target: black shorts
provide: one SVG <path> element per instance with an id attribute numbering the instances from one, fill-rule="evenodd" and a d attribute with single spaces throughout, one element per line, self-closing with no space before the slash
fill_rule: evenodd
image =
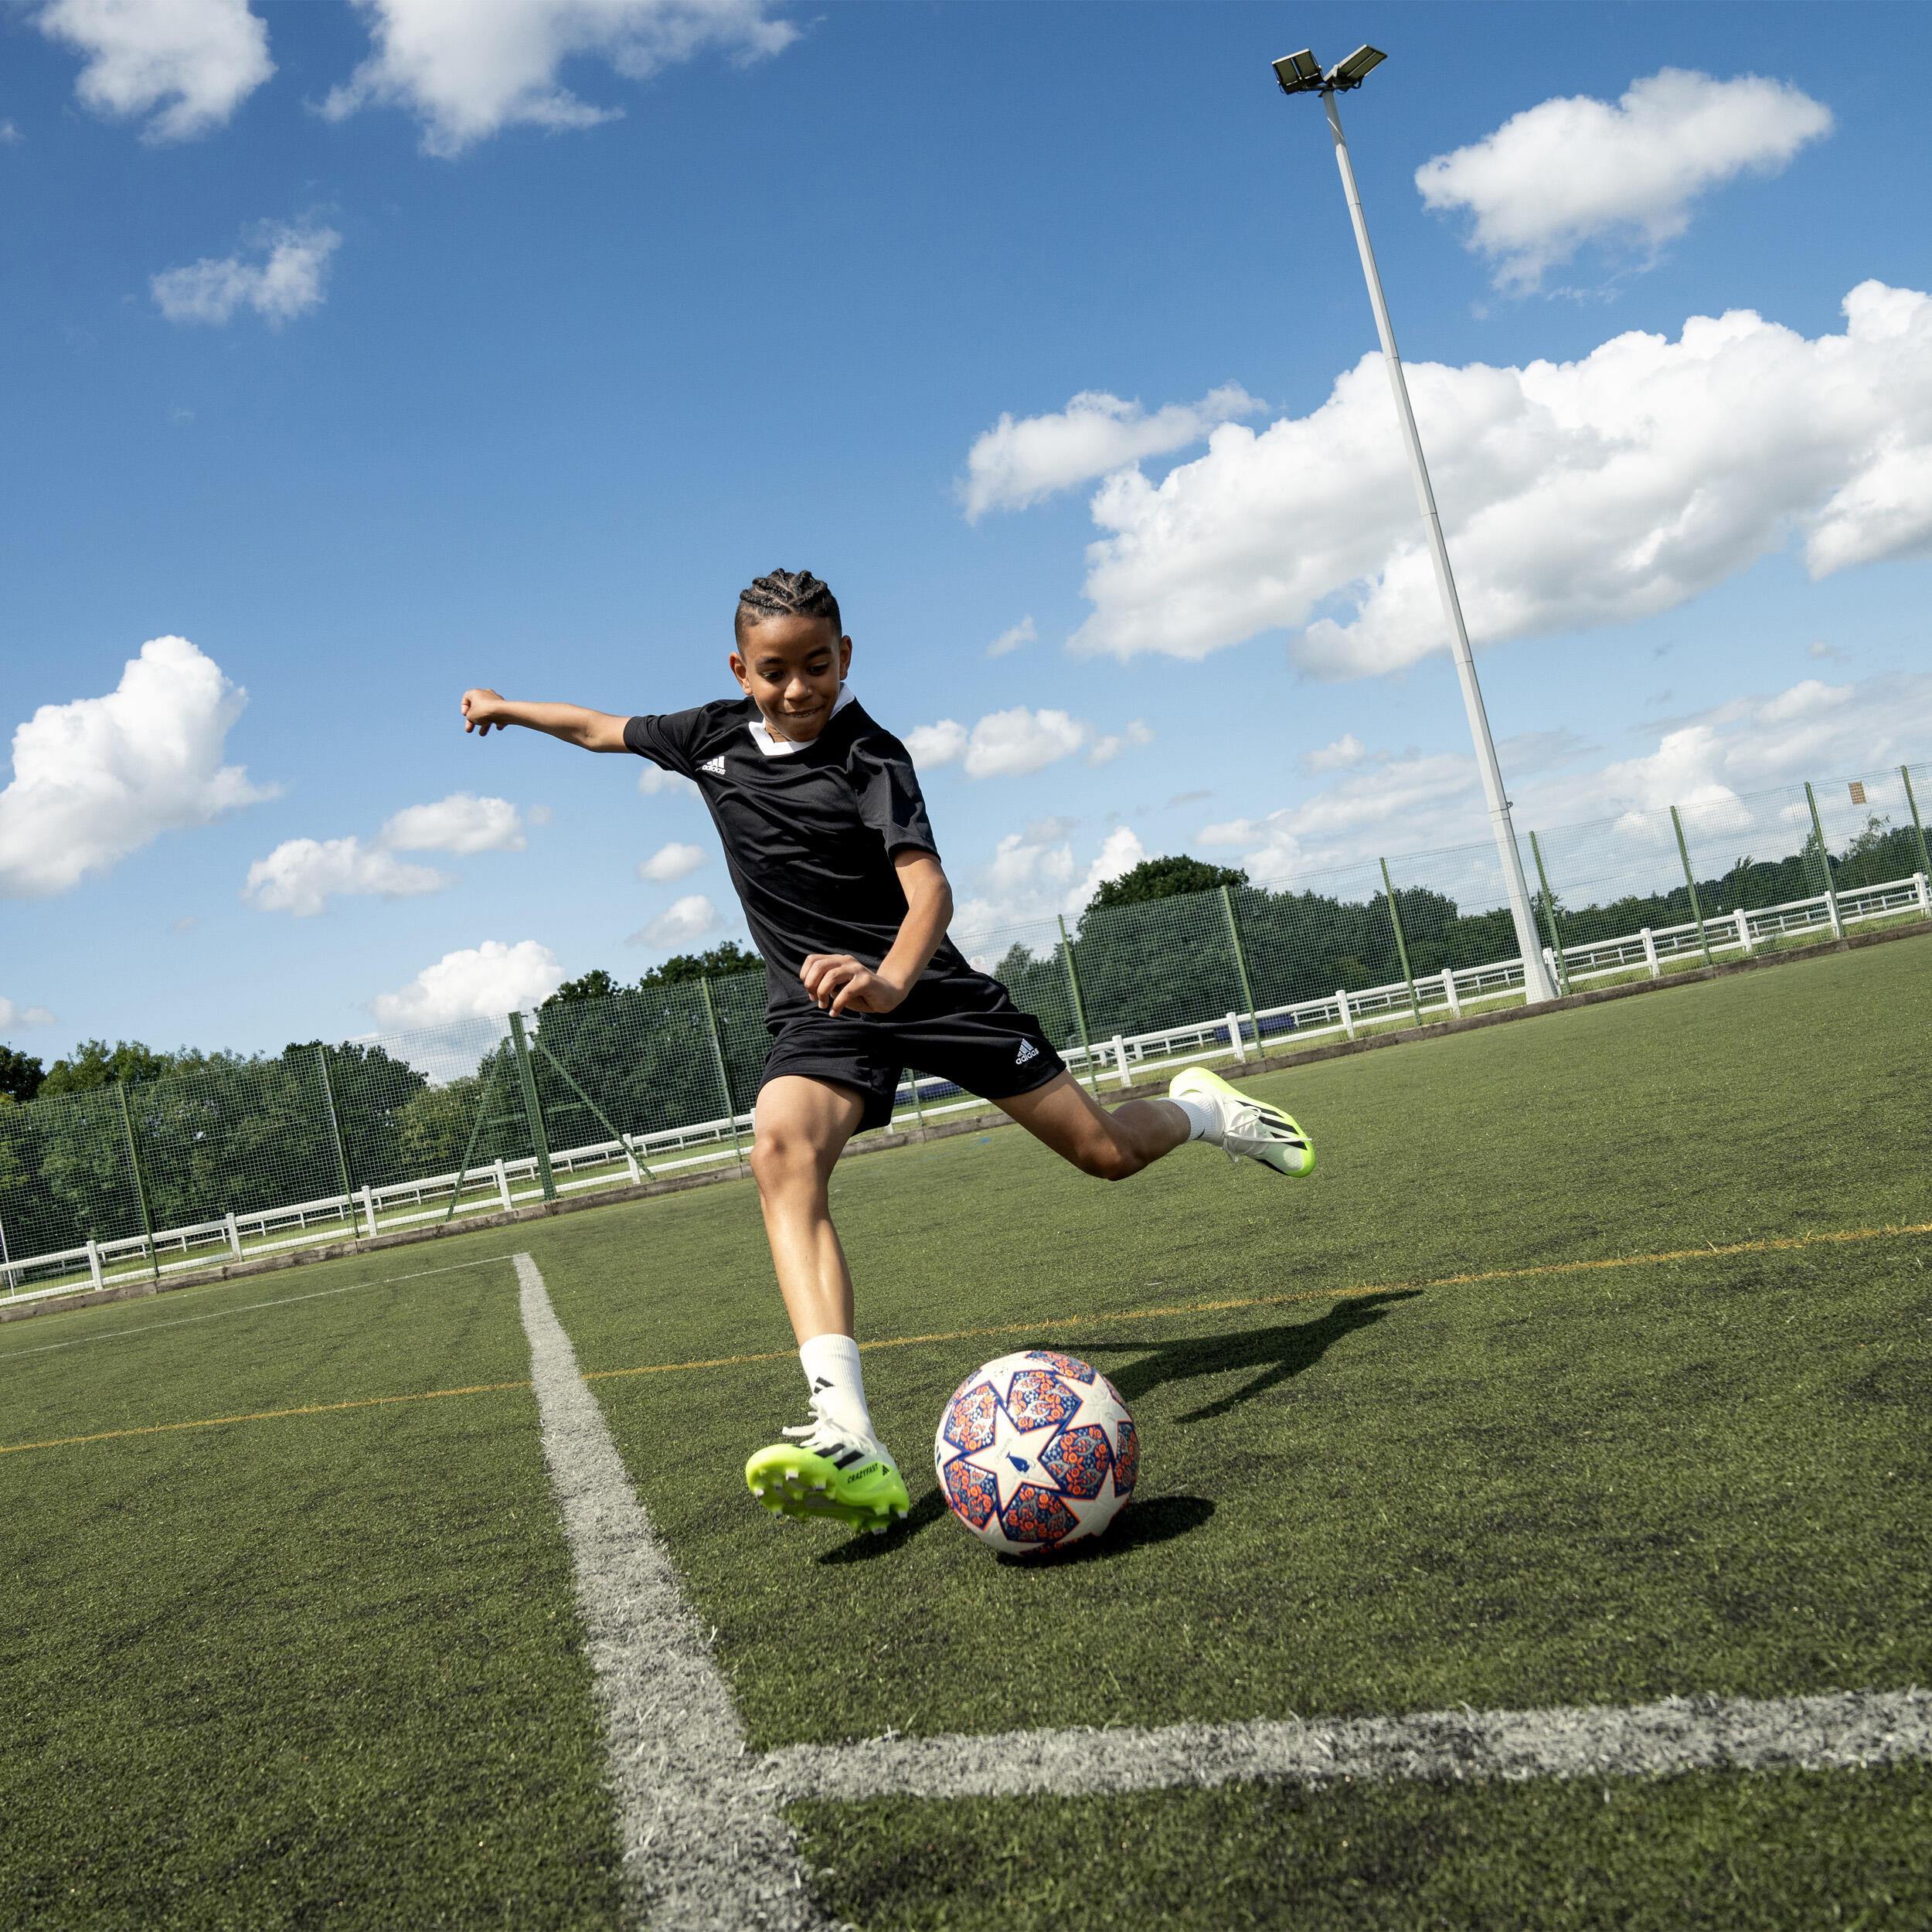
<path id="1" fill-rule="evenodd" d="M 866 1102 L 860 1131 L 889 1124 L 903 1070 L 940 1077 L 988 1100 L 1006 1099 L 1040 1088 L 1065 1070 L 1064 1063 L 1036 1019 L 1019 1010 L 1000 983 L 979 973 L 957 973 L 920 985 L 902 1006 L 889 1015 L 831 1015 L 815 1008 L 776 1012 L 767 1022 L 775 1037 L 761 1076 L 760 1086 L 784 1075 L 804 1076 L 853 1089 Z"/>

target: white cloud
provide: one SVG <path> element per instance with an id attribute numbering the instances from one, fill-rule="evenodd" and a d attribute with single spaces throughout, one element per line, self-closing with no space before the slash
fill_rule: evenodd
<path id="1" fill-rule="evenodd" d="M 390 1028 L 427 1028 L 468 1018 L 501 1019 L 512 1011 L 528 1010 L 555 991 L 564 977 L 560 962 L 550 949 L 531 939 L 511 945 L 488 939 L 479 947 L 451 951 L 399 990 L 376 994 L 369 1006 L 380 1026 Z"/>
<path id="2" fill-rule="evenodd" d="M 1362 764 L 1368 756 L 1366 748 L 1350 732 L 1332 743 L 1304 755 L 1301 762 L 1303 770 L 1313 776 L 1332 770 L 1348 768 Z"/>
<path id="3" fill-rule="evenodd" d="M 1036 641 L 1038 634 L 1032 617 L 1028 614 L 1017 624 L 1002 633 L 988 646 L 985 655 L 988 658 L 998 658 L 1029 642 Z"/>
<path id="4" fill-rule="evenodd" d="M 667 843 L 637 868 L 639 879 L 658 883 L 672 883 L 685 877 L 709 863 L 708 853 L 698 845 L 675 842 Z"/>
<path id="5" fill-rule="evenodd" d="M 86 106 L 106 115 L 127 118 L 159 108 L 143 131 L 143 139 L 155 142 L 192 138 L 226 121 L 240 103 L 273 74 L 265 25 L 250 13 L 245 0 L 53 0 L 35 16 L 43 33 L 80 52 L 86 59 L 76 90 Z"/>
<path id="6" fill-rule="evenodd" d="M 942 719 L 934 724 L 916 726 L 906 736 L 904 743 L 916 766 L 930 767 L 954 762 L 964 756 L 969 739 L 965 728 L 953 719 Z"/>
<path id="7" fill-rule="evenodd" d="M 709 897 L 696 894 L 679 898 L 667 911 L 627 937 L 625 943 L 663 951 L 689 943 L 718 929 L 723 921 Z"/>
<path id="8" fill-rule="evenodd" d="M 25 138 L 15 122 L 9 119 L 0 120 L 0 145 L 14 145 L 22 141 Z"/>
<path id="9" fill-rule="evenodd" d="M 55 1016 L 48 1009 L 36 1005 L 22 1008 L 5 995 L 0 995 L 0 1034 L 52 1024 Z"/>
<path id="10" fill-rule="evenodd" d="M 488 851 L 522 851 L 527 842 L 517 808 L 508 800 L 458 792 L 434 803 L 409 807 L 392 816 L 382 827 L 376 843 L 391 851 L 437 850 L 462 857 Z"/>
<path id="11" fill-rule="evenodd" d="M 1483 643 L 1628 621 L 1674 608 L 1798 536 L 1811 576 L 1932 548 L 1932 298 L 1868 281 L 1845 298 L 1845 332 L 1811 340 L 1746 310 L 1687 321 L 1679 340 L 1636 332 L 1614 338 L 1580 361 L 1510 368 L 1413 365 L 1408 373 L 1472 635 Z M 1301 668 L 1328 678 L 1398 672 L 1444 646 L 1444 624 L 1379 356 L 1341 376 L 1320 410 L 1256 432 L 1232 423 L 1215 430 L 1208 453 L 1151 485 L 1136 470 L 1111 476 L 1092 500 L 1104 538 L 1089 548 L 1086 594 L 1096 607 L 1071 642 L 1080 653 L 1198 658 L 1274 628 L 1307 625 L 1292 651 Z M 1315 614 L 1337 598 L 1353 605 L 1352 617 Z"/>
<path id="12" fill-rule="evenodd" d="M 1148 456 L 1168 453 L 1199 441 L 1218 424 L 1256 413 L 1264 406 L 1231 383 L 1190 404 L 1168 404 L 1148 417 L 1139 405 L 1104 392 L 1085 391 L 1073 397 L 1063 411 L 1018 420 L 1007 413 L 975 441 L 968 455 L 968 477 L 961 488 L 967 519 L 974 522 L 989 509 L 1018 509 Z"/>
<path id="13" fill-rule="evenodd" d="M 41 707 L 12 736 L 13 780 L 0 795 L 0 897 L 42 898 L 68 889 L 88 872 L 104 871 L 166 830 L 204 825 L 230 810 L 275 796 L 275 787 L 253 785 L 243 767 L 220 764 L 226 737 L 247 699 L 213 662 L 183 638 L 151 639 L 126 666 L 114 693 Z"/>
<path id="14" fill-rule="evenodd" d="M 1496 285 L 1517 293 L 1536 290 L 1545 272 L 1594 236 L 1623 235 L 1654 248 L 1685 231 L 1692 201 L 1707 189 L 1747 171 L 1767 175 L 1781 171 L 1804 145 L 1832 131 L 1831 111 L 1794 87 L 1751 75 L 1721 82 L 1699 73 L 1668 68 L 1634 82 L 1615 106 L 1587 97 L 1551 99 L 1515 117 L 1480 141 L 1426 162 L 1414 176 L 1426 205 L 1434 209 L 1467 209 L 1475 217 L 1468 244 L 1497 262 Z"/>
<path id="15" fill-rule="evenodd" d="M 1932 742 L 1932 674 L 1899 674 L 1835 687 L 1809 679 L 1779 692 L 1739 697 L 1668 726 L 1648 752 L 1583 769 L 1554 769 L 1572 763 L 1579 743 L 1563 734 L 1534 734 L 1498 747 L 1515 804 L 1518 835 L 1615 819 L 1622 837 L 1675 846 L 1665 808 L 1675 803 L 1707 829 L 1723 828 L 1723 808 L 1747 794 L 1847 774 L 1879 777 Z M 1300 803 L 1264 815 L 1204 826 L 1193 842 L 1204 848 L 1233 848 L 1257 883 L 1429 849 L 1485 844 L 1491 833 L 1474 758 L 1466 753 L 1410 753 L 1345 777 Z M 1761 838 L 1757 857 L 1777 856 Z M 1740 809 L 1736 829 L 1743 835 L 1749 817 Z"/>
<path id="16" fill-rule="evenodd" d="M 1043 709 L 1036 712 L 1021 706 L 984 716 L 972 729 L 964 753 L 964 770 L 971 779 L 1023 775 L 1036 771 L 1080 749 L 1089 739 L 1089 727 L 1062 710 Z"/>
<path id="17" fill-rule="evenodd" d="M 245 261 L 240 255 L 199 260 L 193 264 L 163 271 L 151 277 L 151 291 L 164 316 L 171 321 L 224 325 L 242 308 L 251 308 L 275 328 L 322 304 L 328 263 L 342 237 L 326 226 L 280 224 L 257 230 L 250 251 L 261 259 Z"/>
<path id="18" fill-rule="evenodd" d="M 304 837 L 284 842 L 250 867 L 241 896 L 263 911 L 285 911 L 299 917 L 316 917 L 326 910 L 330 896 L 372 896 L 390 900 L 439 892 L 456 883 L 454 876 L 399 859 L 389 851 L 366 845 L 352 836 L 323 841 Z"/>
<path id="19" fill-rule="evenodd" d="M 1097 767 L 1109 763 L 1129 745 L 1142 746 L 1154 742 L 1155 733 L 1142 720 L 1131 721 L 1122 733 L 1104 736 L 1094 742 L 1083 762 L 1089 767 Z"/>
<path id="20" fill-rule="evenodd" d="M 646 762 L 638 781 L 638 789 L 643 796 L 655 796 L 667 791 L 701 798 L 702 794 L 695 781 L 682 775 Z"/>
<path id="21" fill-rule="evenodd" d="M 618 116 L 622 110 L 589 105 L 560 83 L 558 73 L 566 60 L 603 58 L 621 76 L 637 80 L 716 46 L 743 62 L 777 53 L 798 37 L 797 28 L 767 17 L 764 0 L 354 0 L 371 22 L 376 51 L 324 104 L 328 118 L 340 119 L 370 103 L 402 105 L 423 123 L 423 148 L 430 153 L 450 157 L 508 125 L 532 125 L 553 131 L 587 128 Z"/>
<path id="22" fill-rule="evenodd" d="M 1018 924 L 1079 915 L 1102 882 L 1122 875 L 1148 855 L 1138 836 L 1126 825 L 1114 828 L 1083 871 L 1066 835 L 1073 825 L 1066 819 L 1048 819 L 1000 838 L 992 860 L 978 872 L 974 892 L 957 906 L 952 930 L 963 940 Z"/>

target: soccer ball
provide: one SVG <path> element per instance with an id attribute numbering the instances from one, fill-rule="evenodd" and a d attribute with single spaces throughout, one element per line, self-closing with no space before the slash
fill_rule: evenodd
<path id="1" fill-rule="evenodd" d="M 957 1519 L 993 1549 L 1019 1554 L 1050 1551 L 1099 1534 L 1130 1500 L 1138 1474 L 1138 1441 L 1134 1423 L 1117 1389 L 1094 1368 L 1066 1355 L 1042 1349 L 1007 1355 L 985 1365 L 955 1391 L 942 1413 L 935 1440 L 935 1461 L 943 1494 Z"/>

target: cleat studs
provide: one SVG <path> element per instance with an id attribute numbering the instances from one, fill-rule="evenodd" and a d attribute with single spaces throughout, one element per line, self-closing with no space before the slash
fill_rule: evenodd
<path id="1" fill-rule="evenodd" d="M 886 1525 L 872 1525 L 869 1528 L 869 1533 L 876 1536 L 881 1536 L 886 1533 Z"/>

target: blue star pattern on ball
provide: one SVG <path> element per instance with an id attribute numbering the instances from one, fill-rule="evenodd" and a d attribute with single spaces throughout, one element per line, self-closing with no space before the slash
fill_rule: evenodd
<path id="1" fill-rule="evenodd" d="M 956 1390 L 941 1416 L 935 1442 L 935 1461 L 943 1492 L 952 1513 L 976 1536 L 996 1549 L 1038 1554 L 1098 1535 L 1130 1499 L 1138 1468 L 1138 1440 L 1131 1415 L 1113 1385 L 1088 1365 L 1056 1351 L 1034 1350 L 1005 1355 L 984 1366 Z"/>

